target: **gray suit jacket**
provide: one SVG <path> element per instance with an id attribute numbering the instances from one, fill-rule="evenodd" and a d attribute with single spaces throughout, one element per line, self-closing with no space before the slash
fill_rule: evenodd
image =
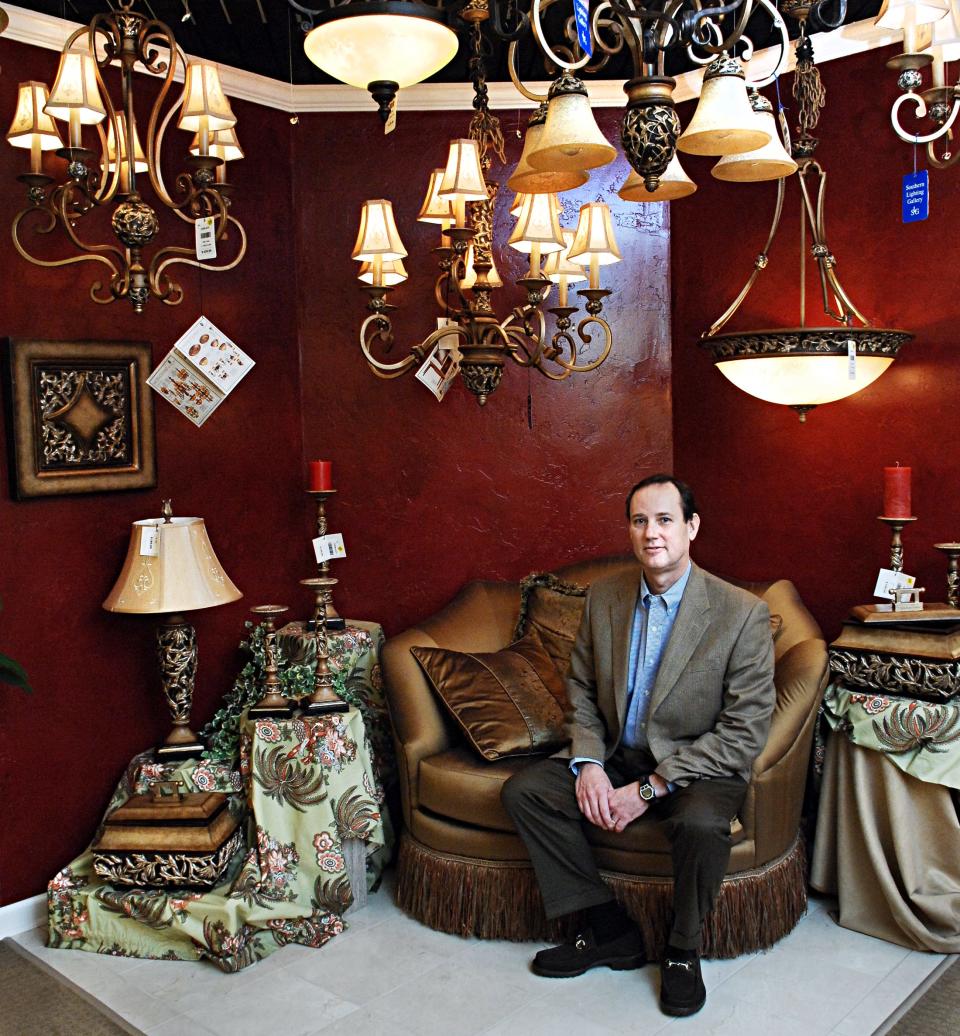
<path id="1" fill-rule="evenodd" d="M 683 786 L 697 779 L 738 775 L 749 782 L 752 764 L 765 745 L 775 701 L 773 648 L 767 604 L 752 594 L 725 582 L 693 565 L 652 691 L 646 731 L 650 749 L 657 762 L 656 772 L 665 780 Z M 626 709 L 631 626 L 639 588 L 640 567 L 592 583 L 571 657 L 567 686 L 572 709 L 568 723 L 571 745 L 560 756 L 608 759 L 619 745 Z"/>

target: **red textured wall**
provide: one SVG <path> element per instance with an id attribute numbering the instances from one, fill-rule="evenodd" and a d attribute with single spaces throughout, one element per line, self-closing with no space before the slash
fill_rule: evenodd
<path id="1" fill-rule="evenodd" d="M 913 510 L 920 520 L 904 534 L 906 571 L 915 574 L 932 602 L 945 599 L 945 561 L 930 545 L 960 538 L 956 488 L 960 477 L 960 433 L 956 420 L 960 367 L 956 352 L 956 271 L 960 253 L 960 170 L 931 172 L 930 220 L 905 226 L 900 217 L 900 177 L 913 169 L 912 148 L 896 139 L 888 123 L 889 105 L 896 96 L 895 74 L 883 68 L 888 52 L 874 51 L 821 67 L 828 102 L 816 134 L 822 140 L 816 155 L 830 174 L 825 225 L 843 286 L 872 323 L 914 331 L 916 338 L 875 384 L 847 400 L 819 407 L 800 425 L 793 411 L 753 399 L 727 382 L 695 342 L 739 290 L 766 238 L 775 192 L 771 185 L 722 185 L 710 176 L 708 160 L 686 161 L 701 191 L 673 208 L 672 251 L 674 340 L 674 404 L 676 467 L 696 486 L 704 512 L 697 557 L 713 569 L 754 577 L 791 577 L 831 640 L 852 605 L 870 601 L 878 568 L 888 560 L 889 533 L 879 522 L 883 466 L 899 462 L 913 467 Z M 772 326 L 770 321 L 797 322 L 799 189 L 793 181 L 770 265 L 729 330 Z M 808 298 L 808 323 L 818 300 Z M 780 88 L 788 99 L 792 76 Z"/>
<path id="2" fill-rule="evenodd" d="M 599 370 L 556 384 L 509 363 L 501 385 L 482 410 L 459 380 L 441 404 L 410 374 L 392 382 L 375 378 L 362 358 L 357 339 L 366 304 L 351 258 L 361 204 L 366 198 L 391 197 L 411 279 L 394 292 L 397 358 L 435 327 L 436 226 L 415 222 L 432 168 L 445 164 L 449 138 L 466 135 L 470 112 L 422 113 L 402 110 L 395 133 L 383 139 L 373 113 L 302 117 L 295 135 L 296 205 L 301 264 L 299 280 L 305 453 L 332 461 L 338 495 L 330 510 L 330 529 L 344 532 L 349 557 L 333 565 L 340 611 L 381 621 L 389 633 L 398 631 L 437 610 L 470 578 L 512 578 L 583 557 L 626 549 L 622 511 L 624 491 L 644 473 L 670 466 L 672 460 L 667 215 L 663 207 L 621 203 L 614 192 L 628 172 L 625 159 L 594 173 L 589 183 L 572 194 L 562 221 L 573 226 L 580 203 L 601 198 L 611 199 L 623 263 L 604 269 L 604 285 L 618 289 L 604 307 L 617 333 L 613 354 Z M 521 275 L 526 264 L 518 252 L 503 246 L 512 222 L 506 211 L 512 194 L 504 189 L 496 210 L 496 264 L 507 282 Z M 502 112 L 510 170 L 520 156 L 516 126 L 526 127 L 527 113 Z M 619 109 L 597 113 L 608 138 L 616 140 Z M 527 390 L 532 394 L 532 429 L 527 422 Z M 495 303 L 505 315 L 504 292 L 495 293 Z"/>
<path id="3" fill-rule="evenodd" d="M 203 515 L 221 563 L 245 595 L 243 601 L 193 615 L 201 651 L 194 718 L 205 723 L 238 669 L 237 647 L 249 605 L 292 597 L 289 589 L 303 573 L 305 549 L 296 533 L 301 475 L 300 399 L 289 211 L 288 120 L 283 114 L 236 102 L 240 136 L 249 158 L 232 166 L 237 211 L 251 236 L 248 258 L 233 272 L 202 277 L 202 310 L 256 360 L 257 366 L 200 430 L 158 397 L 156 403 L 158 489 L 12 502 L 7 486 L 6 441 L 0 449 L 0 595 L 0 649 L 24 663 L 35 690 L 31 697 L 0 683 L 0 800 L 3 804 L 0 902 L 8 903 L 43 891 L 46 880 L 85 846 L 128 759 L 163 738 L 169 726 L 154 657 L 154 619 L 105 613 L 100 605 L 119 573 L 132 520 L 158 515 L 162 497 L 172 497 L 177 515 Z M 156 363 L 202 311 L 197 272 L 181 266 L 186 301 L 172 309 L 152 300 L 141 317 L 123 300 L 103 308 L 89 301 L 86 290 L 96 274 L 83 267 L 51 272 L 29 265 L 15 253 L 5 228 L 0 237 L 0 335 L 61 339 L 90 338 L 151 340 Z M 13 110 L 18 80 L 54 76 L 57 54 L 0 40 L 0 112 L 5 120 Z M 25 169 L 25 152 L 0 144 L 0 225 L 7 229 L 24 196 L 15 176 Z"/>

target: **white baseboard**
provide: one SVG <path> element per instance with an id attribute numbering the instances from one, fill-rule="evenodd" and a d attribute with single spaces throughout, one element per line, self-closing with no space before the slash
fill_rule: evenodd
<path id="1" fill-rule="evenodd" d="M 0 938 L 6 938 L 45 924 L 47 913 L 47 894 L 41 894 L 31 898 L 12 903 L 0 908 Z"/>

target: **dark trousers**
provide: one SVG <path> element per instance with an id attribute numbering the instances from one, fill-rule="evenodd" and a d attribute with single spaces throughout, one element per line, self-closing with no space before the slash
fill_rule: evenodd
<path id="1" fill-rule="evenodd" d="M 502 800 L 524 841 L 535 870 L 547 915 L 550 919 L 611 900 L 612 894 L 601 878 L 586 833 L 589 823 L 580 811 L 575 798 L 575 779 L 566 760 L 552 758 L 538 761 L 511 777 L 503 787 Z M 730 822 L 742 805 L 747 785 L 740 777 L 698 780 L 655 802 L 634 824 L 647 822 L 648 817 L 662 821 L 671 845 L 674 883 L 674 917 L 669 943 L 679 949 L 699 949 L 701 925 L 719 890 L 730 855 Z M 604 766 L 615 788 L 650 774 L 656 764 L 648 754 L 621 747 Z"/>

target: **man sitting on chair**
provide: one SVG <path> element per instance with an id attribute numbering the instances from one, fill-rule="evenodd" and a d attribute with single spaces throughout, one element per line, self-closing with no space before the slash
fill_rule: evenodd
<path id="1" fill-rule="evenodd" d="M 767 605 L 753 595 L 703 571 L 690 561 L 690 545 L 701 525 L 691 489 L 673 476 L 658 473 L 639 482 L 627 496 L 628 533 L 641 570 L 598 579 L 589 589 L 567 676 L 570 747 L 515 774 L 504 786 L 503 801 L 528 849 L 549 919 L 585 910 L 586 924 L 574 943 L 539 951 L 532 962 L 534 973 L 551 977 L 571 977 L 602 964 L 620 970 L 641 967 L 647 960 L 640 932 L 601 879 L 586 833 L 587 823 L 618 833 L 647 814 L 663 822 L 671 845 L 674 883 L 672 927 L 661 967 L 660 1009 L 671 1015 L 693 1015 L 706 1001 L 699 960 L 700 928 L 720 888 L 730 854 L 730 823 L 743 803 L 753 763 L 765 744 L 775 700 L 772 642 Z"/>

